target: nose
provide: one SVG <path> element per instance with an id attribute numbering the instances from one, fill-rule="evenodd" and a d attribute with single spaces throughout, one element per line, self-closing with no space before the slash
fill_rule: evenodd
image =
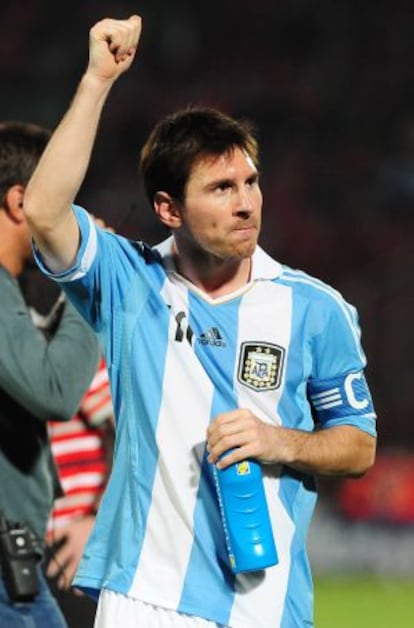
<path id="1" fill-rule="evenodd" d="M 244 217 L 249 217 L 253 212 L 254 208 L 254 204 L 251 191 L 244 186 L 242 188 L 238 189 L 235 201 L 235 209 L 234 213 L 239 216 Z"/>

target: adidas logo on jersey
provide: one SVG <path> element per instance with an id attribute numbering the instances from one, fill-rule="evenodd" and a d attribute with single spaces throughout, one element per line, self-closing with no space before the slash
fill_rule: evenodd
<path id="1" fill-rule="evenodd" d="M 204 345 L 207 345 L 221 347 L 225 347 L 226 343 L 217 327 L 211 327 L 203 333 L 198 337 L 198 342 Z"/>

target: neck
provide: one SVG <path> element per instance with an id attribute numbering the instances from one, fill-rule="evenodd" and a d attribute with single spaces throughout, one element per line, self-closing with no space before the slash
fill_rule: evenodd
<path id="1" fill-rule="evenodd" d="M 227 260 L 223 260 L 212 257 L 201 260 L 196 260 L 174 252 L 174 258 L 176 267 L 179 273 L 212 298 L 218 298 L 224 296 L 241 288 L 249 282 L 251 270 L 251 258 L 235 258 Z"/>
<path id="2" fill-rule="evenodd" d="M 0 207 L 0 263 L 12 276 L 17 278 L 23 271 L 26 264 L 30 258 L 31 252 L 31 245 L 30 236 L 25 223 L 16 221 L 12 219 L 7 211 Z"/>
<path id="3" fill-rule="evenodd" d="M 0 223 L 0 232 L 1 236 L 0 241 L 0 265 L 8 271 L 12 276 L 17 278 L 24 270 L 25 260 L 23 255 L 21 242 L 14 232 L 6 229 L 2 230 L 2 226 Z"/>
<path id="4" fill-rule="evenodd" d="M 8 271 L 13 277 L 17 278 L 23 271 L 25 265 L 21 261 L 16 259 L 11 256 L 2 254 L 1 247 L 0 249 L 0 265 Z"/>

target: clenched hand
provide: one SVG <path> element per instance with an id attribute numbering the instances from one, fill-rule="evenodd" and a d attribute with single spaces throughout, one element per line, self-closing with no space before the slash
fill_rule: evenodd
<path id="1" fill-rule="evenodd" d="M 123 73 L 129 68 L 135 56 L 141 32 L 141 18 L 137 15 L 133 15 L 126 20 L 119 20 L 108 18 L 101 20 L 92 27 L 89 34 L 89 61 L 87 73 L 105 81 L 113 82 Z"/>

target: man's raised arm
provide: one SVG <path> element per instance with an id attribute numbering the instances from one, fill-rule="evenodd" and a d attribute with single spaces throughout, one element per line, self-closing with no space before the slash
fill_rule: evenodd
<path id="1" fill-rule="evenodd" d="M 102 110 L 110 90 L 117 78 L 129 68 L 135 56 L 141 30 L 141 18 L 134 14 L 127 20 L 104 19 L 93 26 L 90 31 L 89 44 L 89 62 L 70 107 L 52 136 L 27 187 L 24 200 L 25 214 L 34 239 L 49 269 L 56 272 L 66 269 L 74 262 L 79 244 L 79 231 L 71 206 L 83 182 L 89 163 Z"/>

